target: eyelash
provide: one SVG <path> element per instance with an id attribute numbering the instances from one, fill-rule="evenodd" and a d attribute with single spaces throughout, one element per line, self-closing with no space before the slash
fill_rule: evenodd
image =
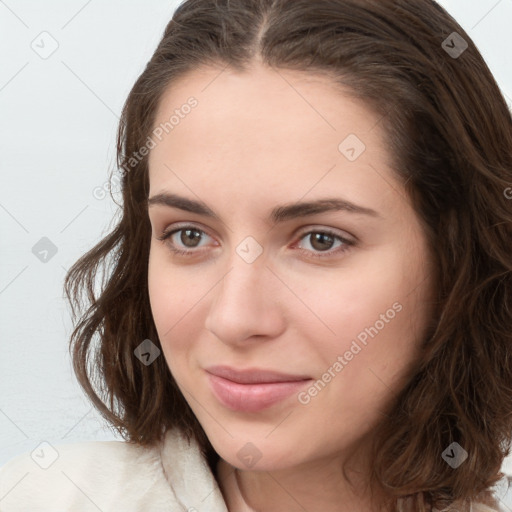
<path id="1" fill-rule="evenodd" d="M 319 258 L 325 258 L 340 254 L 345 252 L 355 245 L 355 242 L 347 239 L 339 235 L 328 229 L 321 230 L 312 230 L 304 232 L 300 235 L 299 241 L 312 234 L 321 234 L 330 236 L 342 242 L 344 245 L 336 249 L 322 252 L 315 252 L 301 248 L 296 249 L 303 253 L 307 253 L 308 257 Z M 191 257 L 201 251 L 197 250 L 184 250 L 176 248 L 173 244 L 166 242 L 170 237 L 175 234 L 188 229 L 193 230 L 203 235 L 211 236 L 204 231 L 191 225 L 186 225 L 169 231 L 164 231 L 161 236 L 155 238 L 160 241 L 163 242 L 174 254 L 180 256 Z"/>

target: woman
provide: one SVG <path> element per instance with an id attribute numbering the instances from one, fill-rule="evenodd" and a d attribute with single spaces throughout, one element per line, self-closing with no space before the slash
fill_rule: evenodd
<path id="1" fill-rule="evenodd" d="M 187 0 L 178 7 L 156 51 L 126 100 L 118 135 L 118 161 L 122 171 L 123 213 L 115 229 L 73 266 L 66 278 L 66 292 L 79 319 L 71 341 L 74 369 L 87 395 L 127 442 L 100 442 L 46 447 L 30 456 L 54 461 L 38 472 L 25 454 L 2 468 L 3 512 L 30 508 L 88 510 L 289 511 L 504 510 L 496 485 L 504 482 L 500 467 L 508 452 L 512 427 L 511 367 L 512 279 L 511 243 L 512 125 L 510 112 L 491 74 L 467 33 L 432 0 Z M 95 272 L 105 263 L 109 269 L 100 293 L 94 293 Z"/>

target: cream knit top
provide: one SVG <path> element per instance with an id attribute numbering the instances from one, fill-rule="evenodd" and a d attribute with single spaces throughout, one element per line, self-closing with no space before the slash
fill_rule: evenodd
<path id="1" fill-rule="evenodd" d="M 162 443 L 150 448 L 121 441 L 97 441 L 52 445 L 44 443 L 31 453 L 24 453 L 10 460 L 0 468 L 0 512 L 222 512 L 240 512 L 228 511 L 216 478 L 201 454 L 198 444 L 193 439 L 189 445 L 179 430 L 168 430 Z M 509 512 L 508 507 L 490 508 L 482 504 L 472 504 L 473 512 Z M 227 486 L 232 485 L 231 480 L 227 479 Z"/>

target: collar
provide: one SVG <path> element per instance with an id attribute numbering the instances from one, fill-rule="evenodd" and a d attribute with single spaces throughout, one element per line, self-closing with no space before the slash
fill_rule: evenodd
<path id="1" fill-rule="evenodd" d="M 192 437 L 189 442 L 184 434 L 176 427 L 165 432 L 160 455 L 165 476 L 177 499 L 183 506 L 185 511 L 196 512 L 229 512 L 216 479 L 203 456 L 196 440 Z"/>

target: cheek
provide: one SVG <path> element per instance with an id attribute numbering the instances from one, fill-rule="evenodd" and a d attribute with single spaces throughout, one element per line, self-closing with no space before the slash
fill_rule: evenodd
<path id="1" fill-rule="evenodd" d="M 174 342 L 178 342 L 181 338 L 175 334 L 179 329 L 180 325 L 186 318 L 187 305 L 190 300 L 190 281 L 187 287 L 180 277 L 180 273 L 172 270 L 161 249 L 152 250 L 150 252 L 148 270 L 148 290 L 151 309 L 154 321 L 164 353 L 168 352 Z"/>
<path id="2" fill-rule="evenodd" d="M 180 272 L 179 268 L 172 265 L 169 254 L 163 248 L 156 246 L 156 242 L 152 242 L 149 258 L 148 269 L 148 291 L 152 313 L 159 335 L 171 332 L 181 319 L 183 319 L 187 310 L 192 308 L 193 304 L 198 302 L 201 291 L 198 287 L 198 279 L 191 279 L 190 273 Z"/>
<path id="3" fill-rule="evenodd" d="M 420 338 L 422 334 L 420 322 L 411 321 L 411 315 L 417 315 L 414 293 L 407 297 L 396 290 L 392 294 L 385 286 L 380 294 L 373 287 L 373 294 L 365 302 L 360 296 L 356 301 L 346 301 L 346 311 L 340 311 L 335 329 L 338 336 L 329 338 L 319 337 L 309 360 L 315 362 L 316 382 L 299 397 L 300 404 L 305 404 L 304 414 L 321 429 L 327 424 L 337 431 L 336 425 L 344 424 L 346 432 L 355 432 L 372 428 L 383 416 L 391 406 L 393 399 L 406 383 L 410 376 L 408 371 L 419 355 Z M 398 301 L 392 302 L 394 297 L 401 297 Z"/>
<path id="4" fill-rule="evenodd" d="M 301 287 L 296 286 L 297 295 L 304 298 L 304 302 L 309 305 L 312 313 L 307 315 L 311 334 L 315 332 L 314 327 L 321 327 L 320 320 L 328 329 L 315 331 L 322 336 L 323 341 L 322 345 L 338 351 L 349 347 L 351 340 L 358 338 L 363 342 L 369 337 L 368 330 L 374 332 L 376 327 L 380 334 L 386 331 L 399 331 L 408 326 L 407 317 L 418 316 L 417 296 L 412 292 L 424 278 L 417 272 L 409 269 L 403 255 L 391 247 L 377 254 L 359 258 L 357 270 L 349 268 L 336 271 L 331 271 L 331 275 L 308 277 L 301 276 Z"/>
<path id="5" fill-rule="evenodd" d="M 181 269 L 170 262 L 169 257 L 161 248 L 157 247 L 150 252 L 148 268 L 148 290 L 151 309 L 154 321 L 162 348 L 163 354 L 173 375 L 178 375 L 182 367 L 188 364 L 189 357 L 193 352 L 204 328 L 204 320 L 197 321 L 200 315 L 204 319 L 207 293 L 215 284 L 215 280 L 199 269 L 193 271 Z"/>
<path id="6" fill-rule="evenodd" d="M 397 277 L 394 288 L 382 287 L 380 294 L 375 291 L 373 305 L 368 309 L 364 303 L 359 303 L 359 311 L 353 311 L 353 317 L 347 320 L 348 329 L 347 337 L 343 336 L 343 348 L 331 346 L 330 360 L 335 361 L 339 354 L 343 356 L 343 368 L 337 375 L 332 391 L 335 395 L 345 397 L 345 412 L 350 411 L 356 417 L 364 410 L 363 415 L 369 423 L 375 422 L 412 375 L 408 373 L 421 355 L 421 346 L 425 335 L 430 312 L 427 308 L 425 298 L 429 291 L 425 282 L 411 291 L 410 283 Z"/>
<path id="7" fill-rule="evenodd" d="M 315 330 L 319 324 L 313 317 L 308 328 L 308 338 L 316 342 L 311 346 L 323 367 L 316 368 L 320 375 L 328 371 L 344 377 L 337 380 L 336 386 L 358 383 L 357 390 L 350 391 L 363 398 L 369 391 L 386 390 L 386 386 L 398 381 L 400 377 L 417 358 L 430 316 L 429 302 L 430 282 L 424 268 L 421 249 L 416 255 L 402 247 L 391 247 L 387 250 L 380 251 L 378 257 L 370 256 L 364 261 L 359 259 L 360 266 L 357 272 L 347 272 L 325 282 L 327 287 L 319 288 L 309 287 L 309 299 L 325 325 L 329 326 L 331 332 Z M 343 358 L 342 369 L 337 365 L 338 370 L 331 368 L 338 362 L 338 355 Z"/>

